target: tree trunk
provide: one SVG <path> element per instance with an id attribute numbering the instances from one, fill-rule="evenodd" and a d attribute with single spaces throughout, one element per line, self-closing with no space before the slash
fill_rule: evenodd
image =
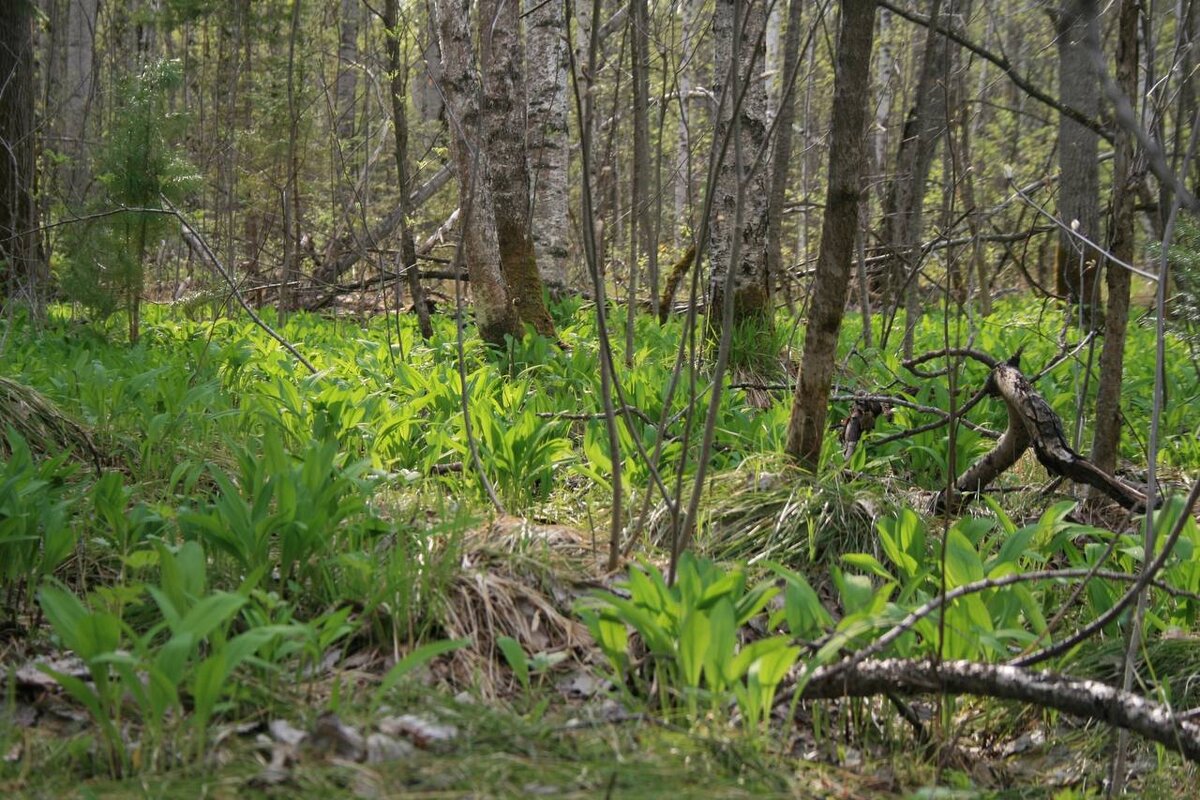
<path id="1" fill-rule="evenodd" d="M 336 131 L 339 138 L 345 140 L 352 138 L 355 131 L 358 58 L 359 0 L 341 0 L 340 13 L 340 29 L 338 53 L 338 69 L 336 81 Z M 342 147 L 344 151 L 348 149 L 344 141 Z"/>
<path id="2" fill-rule="evenodd" d="M 631 0 L 630 22 L 633 44 L 631 55 L 633 94 L 634 161 L 631 183 L 630 235 L 632 260 L 630 266 L 631 273 L 630 294 L 636 299 L 636 276 L 640 268 L 640 259 L 644 258 L 646 265 L 645 273 L 653 312 L 657 315 L 659 277 L 658 273 L 656 225 L 651 221 L 651 214 L 658 214 L 660 205 L 656 199 L 651 207 L 650 192 L 652 182 L 649 133 L 649 14 L 646 0 Z"/>
<path id="3" fill-rule="evenodd" d="M 918 297 L 919 279 L 916 273 L 920 266 L 923 210 L 926 185 L 939 140 L 946 130 L 946 41 L 935 29 L 934 23 L 941 21 L 942 0 L 934 0 L 930 15 L 931 24 L 927 28 L 921 68 L 913 105 L 906 120 L 897 156 L 896 169 L 885 201 L 883 226 L 889 256 L 886 276 L 888 301 L 895 309 L 902 301 L 906 309 L 903 353 L 911 358 L 913 331 L 920 312 Z"/>
<path id="4" fill-rule="evenodd" d="M 556 339 L 554 323 L 547 309 L 530 231 L 530 186 L 526 148 L 526 96 L 523 69 L 523 50 L 519 33 L 520 3 L 515 0 L 478 0 L 480 61 L 484 84 L 484 131 L 488 168 L 487 175 L 494 201 L 494 211 L 501 267 L 510 299 L 522 323 L 532 325 L 539 334 Z"/>
<path id="5" fill-rule="evenodd" d="M 693 191 L 691 161 L 691 96 L 697 59 L 692 57 L 698 0 L 680 0 L 681 12 L 681 51 L 680 62 L 677 66 L 679 97 L 679 119 L 675 165 L 674 188 L 674 228 L 675 246 L 677 250 L 683 246 L 685 234 L 692 229 L 691 211 Z"/>
<path id="6" fill-rule="evenodd" d="M 408 223 L 411 176 L 408 163 L 408 129 L 405 106 L 407 70 L 401 55 L 398 25 L 398 0 L 385 0 L 384 17 L 387 56 L 390 75 L 390 91 L 399 192 L 397 205 L 401 260 L 422 336 L 426 340 L 431 339 L 433 334 L 431 319 L 420 278 L 413 235 Z"/>
<path id="7" fill-rule="evenodd" d="M 0 293 L 7 301 L 18 299 L 40 309 L 44 274 L 36 230 L 35 181 L 35 135 L 33 67 L 33 5 L 31 0 L 9 0 L 0 3 Z"/>
<path id="8" fill-rule="evenodd" d="M 1059 217 L 1064 226 L 1077 227 L 1077 232 L 1094 242 L 1100 242 L 1099 215 L 1098 137 L 1095 132 L 1064 116 L 1059 117 L 1059 164 L 1060 168 Z M 1099 83 L 1091 68 L 1086 39 L 1088 25 L 1092 22 L 1079 0 L 1065 0 L 1057 18 L 1059 62 L 1060 99 L 1064 104 L 1094 118 L 1099 109 Z M 1064 230 L 1060 231 L 1056 262 L 1058 292 L 1079 306 L 1084 326 L 1093 325 L 1093 306 L 1098 300 L 1096 293 L 1096 277 L 1101 257 L 1098 251 L 1087 246 Z"/>
<path id="9" fill-rule="evenodd" d="M 1097 467 L 1111 475 L 1115 470 L 1120 440 L 1120 405 L 1126 332 L 1129 310 L 1131 275 L 1125 268 L 1109 262 L 1106 267 L 1107 299 L 1100 367 L 1092 457 Z M 1134 168 L 1135 144 L 1131 133 L 1123 126 L 1118 126 L 1116 136 L 1112 194 L 1107 249 L 1117 258 L 1132 264 L 1135 251 L 1134 207 L 1136 196 Z M 1137 95 L 1138 47 L 1137 27 L 1139 4 L 1133 0 L 1123 0 L 1119 11 L 1116 63 L 1116 80 L 1123 93 L 1135 103 Z"/>
<path id="10" fill-rule="evenodd" d="M 819 254 L 814 279 L 804 350 L 787 436 L 786 451 L 814 472 L 818 464 L 825 432 L 828 401 L 850 274 L 862 192 L 862 175 L 866 157 L 867 102 L 874 31 L 875 0 L 842 0 L 836 59 L 835 91 L 830 136 L 829 177 Z"/>
<path id="11" fill-rule="evenodd" d="M 434 0 L 442 58 L 440 81 L 449 118 L 451 146 L 458 173 L 460 205 L 463 209 L 462 238 L 480 335 L 487 342 L 503 346 L 506 334 L 519 338 L 521 330 L 516 311 L 511 303 L 501 266 L 493 197 L 488 180 L 488 155 L 479 144 L 481 140 L 480 85 L 473 56 L 470 16 L 471 0 Z"/>
<path id="12" fill-rule="evenodd" d="M 62 112 L 59 121 L 60 151 L 70 159 L 60 178 L 63 197 L 69 207 L 77 208 L 82 204 L 90 176 L 87 141 L 88 121 L 93 98 L 94 74 L 94 51 L 98 0 L 70 0 L 67 4 L 67 35 L 65 61 L 65 72 L 61 103 Z"/>
<path id="13" fill-rule="evenodd" d="M 714 135 L 715 148 L 730 133 L 729 145 L 717 177 L 709 229 L 710 255 L 709 324 L 714 328 L 719 326 L 727 282 L 733 291 L 734 322 L 756 318 L 770 325 L 772 308 L 766 268 L 767 235 L 767 200 L 765 168 L 754 160 L 765 144 L 765 92 L 758 74 L 763 65 L 761 36 L 765 22 L 764 0 L 717 0 L 713 20 L 716 73 L 715 97 L 726 96 Z M 732 263 L 734 237 L 741 237 L 737 264 Z M 745 94 L 735 116 L 737 98 Z M 739 208 L 739 187 L 744 181 L 744 187 Z M 733 270 L 732 281 L 727 281 L 728 270 Z M 740 212 L 741 228 L 735 227 Z"/>
<path id="14" fill-rule="evenodd" d="M 772 159 L 769 194 L 766 214 L 768 222 L 767 245 L 767 279 L 769 283 L 788 279 L 784 276 L 785 268 L 782 257 L 783 208 L 789 183 L 796 104 L 796 76 L 799 68 L 803 0 L 791 0 L 789 4 L 782 67 L 782 84 Z"/>
<path id="15" fill-rule="evenodd" d="M 532 235 L 536 256 L 543 282 L 553 296 L 565 294 L 569 288 L 567 275 L 568 249 L 568 178 L 569 156 L 567 101 L 567 48 L 562 33 L 562 9 L 558 4 L 527 0 L 527 28 L 526 72 L 529 86 L 527 147 L 533 186 Z"/>

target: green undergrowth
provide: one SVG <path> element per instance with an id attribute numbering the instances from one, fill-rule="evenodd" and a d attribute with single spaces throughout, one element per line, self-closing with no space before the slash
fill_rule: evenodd
<path id="1" fill-rule="evenodd" d="M 4 333 L 0 529 L 6 714 L 37 706 L 45 688 L 16 668 L 29 665 L 89 721 L 47 740 L 16 726 L 0 734 L 0 785 L 42 792 L 39 765 L 60 765 L 70 787 L 81 778 L 99 795 L 128 786 L 102 780 L 144 775 L 147 793 L 241 793 L 254 759 L 218 729 L 338 706 L 340 663 L 366 658 L 365 679 L 402 690 L 411 671 L 433 670 L 434 677 L 485 700 L 460 747 L 391 769 L 309 764 L 296 772 L 296 792 L 319 797 L 360 780 L 427 793 L 523 794 L 527 782 L 562 796 L 656 796 L 664 786 L 746 793 L 803 793 L 812 769 L 828 781 L 868 739 L 882 764 L 878 733 L 823 740 L 822 767 L 802 766 L 771 734 L 773 699 L 782 678 L 795 664 L 815 666 L 874 639 L 942 588 L 1034 569 L 1091 566 L 1111 547 L 1106 568 L 1135 572 L 1143 560 L 1135 521 L 1087 527 L 1070 516 L 1074 503 L 1023 490 L 977 507 L 960 521 L 926 515 L 931 493 L 992 445 L 984 433 L 959 427 L 951 455 L 943 428 L 885 441 L 930 416 L 898 405 L 844 464 L 837 436 L 829 435 L 818 476 L 801 473 L 781 456 L 791 398 L 787 388 L 804 332 L 782 317 L 771 331 L 737 330 L 730 382 L 750 385 L 722 391 L 692 555 L 680 564 L 683 587 L 668 588 L 663 574 L 670 515 L 638 450 L 659 451 L 659 471 L 669 486 L 691 486 L 711 387 L 710 349 L 685 343 L 679 370 L 681 323 L 638 318 L 632 353 L 613 338 L 627 417 L 612 453 L 604 419 L 592 310 L 576 301 L 555 308 L 562 346 L 533 336 L 497 351 L 467 336 L 462 369 L 481 474 L 468 444 L 455 324 L 436 316 L 433 340 L 421 341 L 413 319 L 291 317 L 278 330 L 317 366 L 313 375 L 248 320 L 176 318 L 168 308 L 147 308 L 136 346 L 56 309 L 37 327 L 17 318 Z M 1038 643 L 1072 587 L 1048 581 L 993 590 L 959 600 L 890 645 L 886 654 L 994 659 Z M 915 377 L 889 352 L 864 348 L 852 322 L 845 337 L 836 394 L 882 394 L 945 410 L 951 405 L 947 377 Z M 1011 303 L 975 323 L 972 346 L 1001 359 L 1024 347 L 1022 366 L 1035 373 L 1063 349 L 1060 311 Z M 1167 486 L 1200 463 L 1197 420 L 1188 410 L 1200 390 L 1172 338 L 1162 440 Z M 609 700 L 658 723 L 606 723 L 564 733 L 574 711 L 552 687 L 571 668 L 607 681 Z M 616 459 L 621 462 L 626 512 L 651 511 L 617 593 L 601 591 Z M 1133 327 L 1124 400 L 1130 421 L 1122 453 L 1136 468 L 1151 401 L 1151 331 Z M 1037 387 L 1071 424 L 1080 397 L 1094 392 L 1085 350 L 1042 377 Z M 1163 642 L 1142 677 L 1148 690 L 1167 700 L 1192 697 L 1192 659 Z M 1148 625 L 1157 635 L 1192 636 L 1196 610 L 1191 599 L 1155 594 Z M 1185 591 L 1200 592 L 1200 540 L 1192 526 L 1163 577 Z M 1109 608 L 1123 587 L 1095 581 L 1056 625 L 1075 624 Z M 1059 665 L 1110 678 L 1113 655 L 1104 644 L 1071 654 Z M 981 364 L 962 362 L 955 403 L 965 402 L 987 376 Z M 1000 431 L 1007 417 L 999 402 L 985 401 L 968 416 L 974 424 Z M 943 347 L 945 330 L 932 316 L 917 327 L 918 352 Z M 1045 481 L 1030 458 L 1003 482 L 1012 489 Z M 884 789 L 946 781 L 907 770 Z M 368 715 L 391 697 L 380 697 L 346 712 Z M 1105 641 L 1123 641 L 1123 617 L 1104 632 Z M 500 515 L 488 504 L 487 485 L 508 513 Z M 830 412 L 835 424 L 850 404 L 838 399 Z M 218 758 L 231 760 L 211 773 L 196 770 Z"/>

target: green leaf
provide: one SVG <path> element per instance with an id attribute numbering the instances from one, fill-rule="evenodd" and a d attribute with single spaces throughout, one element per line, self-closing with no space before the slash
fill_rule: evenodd
<path id="1" fill-rule="evenodd" d="M 529 668 L 529 663 L 526 653 L 518 641 L 509 636 L 501 636 L 496 641 L 514 675 L 524 690 L 528 691 L 530 687 Z"/>
<path id="2" fill-rule="evenodd" d="M 440 656 L 471 644 L 470 639 L 457 639 L 455 640 L 441 640 L 427 643 L 416 648 L 396 663 L 385 675 L 376 690 L 373 706 L 377 707 L 385 695 L 412 671 Z"/>

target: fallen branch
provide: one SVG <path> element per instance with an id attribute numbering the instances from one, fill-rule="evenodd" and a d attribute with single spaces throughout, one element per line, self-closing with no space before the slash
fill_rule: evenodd
<path id="1" fill-rule="evenodd" d="M 823 699 L 909 693 L 968 694 L 1022 702 L 1108 723 L 1113 726 L 1133 731 L 1182 755 L 1193 762 L 1200 762 L 1200 724 L 1175 714 L 1163 705 L 1097 681 L 1076 679 L 1048 672 L 1036 672 L 1018 667 L 962 661 L 937 662 L 900 659 L 871 660 L 856 664 L 852 668 L 831 673 L 825 668 L 818 668 L 799 688 L 799 699 Z M 775 706 L 786 708 L 797 695 L 795 689 L 778 695 Z"/>
<path id="2" fill-rule="evenodd" d="M 1098 468 L 1071 448 L 1067 441 L 1061 420 L 1049 405 L 1034 389 L 1017 367 L 1018 355 L 1003 364 L 997 364 L 990 374 L 984 388 L 986 395 L 1002 397 L 1006 405 L 1009 419 L 1007 429 L 992 450 L 963 473 L 955 483 L 955 496 L 950 497 L 940 494 L 935 504 L 937 510 L 958 510 L 964 501 L 976 495 L 1015 463 L 1028 447 L 1032 445 L 1039 461 L 1052 474 L 1095 487 L 1126 509 L 1138 510 L 1145 507 L 1146 499 L 1144 495 Z"/>

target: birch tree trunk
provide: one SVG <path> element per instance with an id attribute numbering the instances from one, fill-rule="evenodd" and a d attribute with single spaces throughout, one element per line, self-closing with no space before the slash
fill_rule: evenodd
<path id="1" fill-rule="evenodd" d="M 719 97 L 728 83 L 727 95 L 714 134 L 714 147 L 718 147 L 732 127 L 731 140 L 717 178 L 709 228 L 710 257 L 709 322 L 714 328 L 719 324 L 729 269 L 733 271 L 730 287 L 733 293 L 734 321 L 756 318 L 770 324 L 772 308 L 767 272 L 767 209 L 766 172 L 761 162 L 752 169 L 756 157 L 766 142 L 766 93 L 758 75 L 763 65 L 762 33 L 765 22 L 764 0 L 716 0 L 713 21 L 716 73 L 715 96 Z M 740 237 L 737 263 L 732 263 L 734 237 Z M 734 110 L 738 96 L 745 93 L 735 117 Z M 739 183 L 746 182 L 739 207 Z M 740 227 L 736 227 L 740 210 Z"/>
<path id="2" fill-rule="evenodd" d="M 517 0 L 478 0 L 480 61 L 484 85 L 484 133 L 488 159 L 488 180 L 494 200 L 494 212 L 501 268 L 507 286 L 509 297 L 522 323 L 529 324 L 541 335 L 556 339 L 554 323 L 547 309 L 530 231 L 530 185 L 526 148 L 526 96 L 523 69 L 523 51 L 519 31 L 521 5 Z"/>
<path id="3" fill-rule="evenodd" d="M 556 3 L 539 0 L 526 0 L 526 72 L 528 80 L 528 122 L 527 145 L 533 192 L 531 233 L 542 281 L 552 295 L 563 295 L 569 290 L 567 274 L 568 246 L 568 178 L 569 156 L 567 98 L 568 55 L 566 42 L 562 34 L 562 8 Z"/>
<path id="4" fill-rule="evenodd" d="M 866 159 L 866 130 L 871 51 L 873 47 L 875 0 L 842 0 L 836 59 L 835 91 L 830 136 L 829 176 L 822 232 L 801 366 L 789 422 L 786 451 L 814 472 L 818 464 L 825 432 L 829 392 L 831 387 L 839 332 L 843 317 L 862 194 L 862 174 Z"/>
<path id="5" fill-rule="evenodd" d="M 451 146 L 458 176 L 460 203 L 463 213 L 462 237 L 480 336 L 489 343 L 502 346 L 506 335 L 519 337 L 521 330 L 516 312 L 511 303 L 500 264 L 500 252 L 496 228 L 494 202 L 488 179 L 488 156 L 480 145 L 482 129 L 480 104 L 481 88 L 473 55 L 470 19 L 471 0 L 434 0 L 440 47 L 442 57 L 440 81 L 449 119 Z"/>

